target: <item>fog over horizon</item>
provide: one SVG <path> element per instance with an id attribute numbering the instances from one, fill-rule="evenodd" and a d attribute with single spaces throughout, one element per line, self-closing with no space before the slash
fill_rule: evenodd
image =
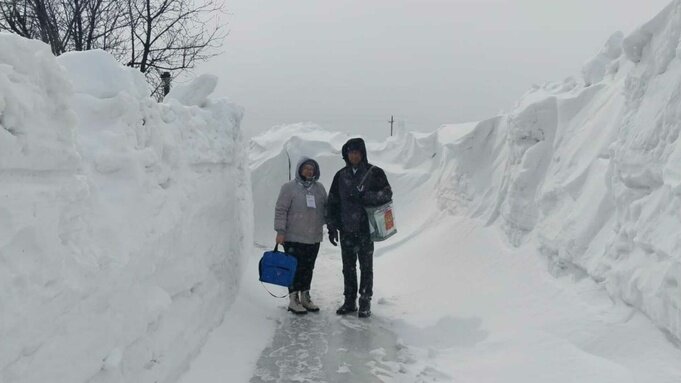
<path id="1" fill-rule="evenodd" d="M 579 75 L 583 64 L 598 52 L 610 35 L 620 30 L 627 34 L 659 13 L 671 0 L 554 0 L 549 2 L 538 0 L 378 0 L 363 2 L 358 0 L 277 2 L 258 0 L 231 0 L 224 3 L 229 13 L 223 17 L 229 31 L 221 55 L 199 65 L 194 74 L 211 73 L 221 78 L 215 95 L 226 97 L 244 107 L 246 112 L 242 128 L 247 137 L 259 134 L 274 125 L 310 121 L 329 129 L 381 139 L 389 134 L 388 118 L 392 115 L 404 122 L 407 130 L 432 131 L 442 124 L 482 120 L 508 110 L 533 85 Z"/>

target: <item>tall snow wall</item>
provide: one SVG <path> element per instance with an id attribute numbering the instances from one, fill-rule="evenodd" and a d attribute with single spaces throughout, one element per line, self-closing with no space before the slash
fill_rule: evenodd
<path id="1" fill-rule="evenodd" d="M 675 0 L 656 17 L 629 36 L 614 34 L 596 57 L 585 64 L 581 77 L 536 87 L 526 94 L 511 113 L 481 123 L 452 148 L 450 169 L 443 173 L 438 189 L 440 207 L 460 211 L 463 204 L 468 208 L 464 212 L 502 226 L 513 244 L 534 240 L 550 261 L 550 268 L 557 273 L 572 272 L 589 276 L 603 284 L 614 298 L 620 299 L 648 315 L 660 328 L 681 340 L 681 139 L 681 48 L 681 1 Z M 442 127 L 441 132 L 457 127 Z"/>
<path id="2" fill-rule="evenodd" d="M 252 242 L 252 209 L 247 157 L 240 134 L 241 109 L 225 101 L 208 99 L 216 79 L 208 76 L 175 91 L 161 104 L 149 98 L 145 79 L 138 72 L 120 65 L 104 51 L 66 54 L 55 59 L 47 45 L 0 32 L 0 382 L 173 382 L 186 368 L 211 329 L 217 325 L 234 298 L 243 262 Z"/>

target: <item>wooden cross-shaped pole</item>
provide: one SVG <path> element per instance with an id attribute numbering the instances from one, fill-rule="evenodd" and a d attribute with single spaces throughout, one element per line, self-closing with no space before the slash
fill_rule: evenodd
<path id="1" fill-rule="evenodd" d="M 388 122 L 390 123 L 390 135 L 392 138 L 393 134 L 393 127 L 394 119 L 392 115 L 391 114 L 391 118 Z"/>

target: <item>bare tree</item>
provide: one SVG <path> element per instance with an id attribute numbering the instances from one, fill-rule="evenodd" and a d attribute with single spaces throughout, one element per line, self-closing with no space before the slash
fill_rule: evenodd
<path id="1" fill-rule="evenodd" d="M 175 76 L 188 69 L 192 69 L 196 63 L 216 55 L 226 35 L 216 16 L 222 13 L 222 3 L 215 0 L 196 1 L 192 0 L 0 0 L 0 30 L 7 30 L 28 38 L 39 39 L 49 44 L 55 56 L 73 50 L 104 49 L 129 66 L 136 68 L 146 75 L 153 87 L 160 85 L 161 72 L 171 72 Z"/>
<path id="2" fill-rule="evenodd" d="M 99 48 L 110 52 L 119 59 L 123 58 L 125 54 L 127 19 L 126 7 L 125 2 L 113 0 L 71 0 L 67 2 L 63 0 L 73 19 L 69 25 L 72 41 L 70 49 L 79 51 Z"/>
<path id="3" fill-rule="evenodd" d="M 0 5 L 0 30 L 7 30 L 28 38 L 39 39 L 49 44 L 54 54 L 59 55 L 67 51 L 100 48 L 114 52 L 123 45 L 122 33 L 127 24 L 125 9 L 125 4 L 115 0 L 1 0 Z"/>
<path id="4" fill-rule="evenodd" d="M 140 69 L 156 86 L 160 85 L 159 79 L 162 72 L 172 72 L 175 77 L 183 71 L 194 68 L 197 61 L 205 60 L 216 55 L 226 35 L 222 26 L 217 23 L 216 15 L 222 13 L 222 4 L 212 0 L 196 3 L 191 0 L 128 0 L 128 8 L 130 36 L 128 51 L 129 59 L 126 65 Z"/>
<path id="5" fill-rule="evenodd" d="M 33 34 L 35 29 L 32 18 L 28 18 L 28 13 L 32 10 L 27 1 L 22 2 L 16 1 L 0 1 L 0 29 L 6 31 L 10 31 L 27 38 L 34 38 Z"/>
<path id="6" fill-rule="evenodd" d="M 63 3 L 55 1 L 35 0 L 5 0 L 0 2 L 0 29 L 11 31 L 25 37 L 30 38 L 39 39 L 49 44 L 54 54 L 58 55 L 65 52 L 69 37 L 67 30 L 64 26 L 70 23 L 70 17 Z"/>

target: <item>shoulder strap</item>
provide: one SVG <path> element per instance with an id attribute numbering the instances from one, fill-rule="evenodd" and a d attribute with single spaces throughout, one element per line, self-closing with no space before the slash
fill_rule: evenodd
<path id="1" fill-rule="evenodd" d="M 358 189 L 363 189 L 364 183 L 366 180 L 369 174 L 374 167 L 374 165 L 372 165 L 367 171 L 360 182 L 358 186 Z"/>

